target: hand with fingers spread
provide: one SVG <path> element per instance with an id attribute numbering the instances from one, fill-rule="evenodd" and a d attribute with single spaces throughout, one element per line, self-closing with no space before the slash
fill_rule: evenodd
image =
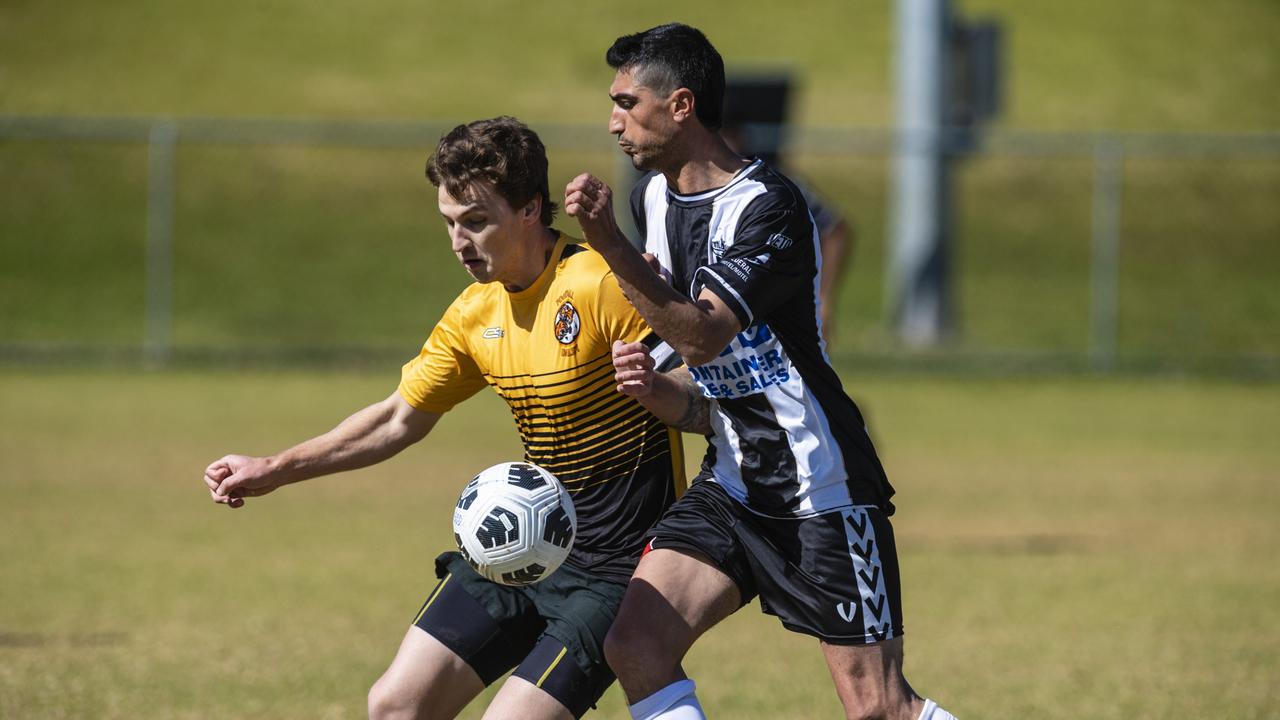
<path id="1" fill-rule="evenodd" d="M 227 455 L 214 462 L 207 467 L 204 474 L 204 480 L 210 491 L 211 497 L 215 503 L 225 504 L 234 509 L 244 505 L 244 498 L 264 495 L 276 489 L 285 483 L 272 468 L 268 459 L 238 455 Z"/>
<path id="2" fill-rule="evenodd" d="M 613 362 L 618 393 L 638 398 L 648 395 L 653 391 L 655 375 L 655 363 L 646 346 L 641 342 L 625 343 L 616 340 L 612 347 Z"/>

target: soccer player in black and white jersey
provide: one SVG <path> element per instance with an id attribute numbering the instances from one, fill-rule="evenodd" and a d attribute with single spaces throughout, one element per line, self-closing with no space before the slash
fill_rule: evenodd
<path id="1" fill-rule="evenodd" d="M 616 74 L 609 92 L 614 104 L 609 128 L 637 168 L 650 171 L 633 192 L 632 207 L 649 259 L 633 248 L 614 223 L 611 191 L 603 181 L 584 173 L 567 185 L 565 208 L 614 271 L 624 291 L 653 329 L 684 359 L 688 369 L 655 374 L 653 356 L 638 344 L 614 344 L 614 363 L 620 391 L 640 398 L 657 416 L 684 430 L 709 434 L 710 444 L 697 481 L 654 528 L 604 648 L 638 720 L 695 720 L 705 717 L 680 662 L 697 637 L 758 595 L 765 612 L 778 616 L 785 628 L 817 637 L 848 718 L 950 720 L 953 716 L 915 693 L 902 674 L 903 650 L 898 568 L 891 525 L 892 491 L 859 414 L 828 362 L 816 317 L 820 256 L 812 217 L 794 183 L 759 160 L 737 156 L 717 133 L 724 87 L 723 60 L 700 31 L 673 23 L 617 39 L 606 55 Z"/>

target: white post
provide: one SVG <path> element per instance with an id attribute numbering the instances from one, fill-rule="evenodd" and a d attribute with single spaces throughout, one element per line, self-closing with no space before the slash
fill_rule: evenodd
<path id="1" fill-rule="evenodd" d="M 1092 208 L 1090 330 L 1089 354 L 1091 363 L 1096 369 L 1105 370 L 1113 366 L 1117 352 L 1119 284 L 1119 253 L 1123 174 L 1123 149 L 1113 140 L 1102 140 L 1095 146 L 1094 161 L 1095 165 Z"/>
<path id="2" fill-rule="evenodd" d="M 886 302 L 901 339 L 911 346 L 929 346 L 943 339 L 948 317 L 945 257 L 946 212 L 945 161 L 943 156 L 944 48 L 947 17 L 947 0 L 897 0 L 897 58 L 896 67 L 897 105 L 894 195 L 892 213 L 892 247 L 887 255 Z"/>
<path id="3" fill-rule="evenodd" d="M 152 126 L 149 137 L 145 278 L 145 321 L 143 347 L 144 363 L 151 367 L 160 367 L 167 363 L 171 349 L 171 327 L 172 319 L 175 156 L 178 129 L 171 120 L 158 120 Z"/>

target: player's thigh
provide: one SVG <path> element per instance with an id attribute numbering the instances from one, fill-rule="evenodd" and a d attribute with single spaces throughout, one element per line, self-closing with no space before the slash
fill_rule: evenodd
<path id="1" fill-rule="evenodd" d="M 487 687 L 516 666 L 535 645 L 545 628 L 545 622 L 534 603 L 521 588 L 499 585 L 479 576 L 457 552 L 447 552 L 436 559 L 436 573 L 442 579 L 420 610 L 413 624 L 438 640 L 469 664 Z"/>
<path id="2" fill-rule="evenodd" d="M 429 707 L 431 717 L 451 718 L 484 689 L 485 685 L 472 667 L 462 658 L 438 640 L 416 626 L 410 626 L 392 663 L 374 685 L 369 694 L 369 717 L 399 717 L 420 718 Z"/>
<path id="3" fill-rule="evenodd" d="M 509 720 L 513 718 L 521 718 L 525 720 L 574 720 L 575 715 L 559 701 L 547 692 L 522 677 L 511 676 L 504 683 L 486 710 L 482 720 Z"/>
<path id="4" fill-rule="evenodd" d="M 650 531 L 650 540 L 627 589 L 618 618 L 609 636 L 610 663 L 630 665 L 654 661 L 661 663 L 681 658 L 695 639 L 754 597 L 755 587 L 748 558 L 734 529 L 738 521 L 734 502 L 716 482 L 695 482 Z"/>
<path id="5" fill-rule="evenodd" d="M 535 690 L 546 695 L 568 711 L 572 717 L 582 717 L 616 679 L 604 656 L 603 644 L 616 616 L 627 586 L 622 580 L 605 577 L 570 566 L 563 566 L 548 578 L 524 590 L 546 622 L 545 631 L 532 649 L 521 661 L 501 692 L 523 696 Z M 552 707 L 548 702 L 537 707 Z"/>
<path id="6" fill-rule="evenodd" d="M 660 652 L 681 658 L 696 638 L 733 613 L 743 604 L 737 583 L 702 555 L 688 550 L 654 549 L 642 558 L 626 591 L 618 617 L 609 635 L 612 650 L 626 652 L 629 648 Z"/>

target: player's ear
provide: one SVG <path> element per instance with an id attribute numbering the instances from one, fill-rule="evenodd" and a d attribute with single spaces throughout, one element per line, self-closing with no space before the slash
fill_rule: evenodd
<path id="1" fill-rule="evenodd" d="M 542 200 L 541 195 L 535 195 L 520 211 L 522 220 L 526 222 L 535 221 L 539 221 L 541 214 L 541 206 Z"/>
<path id="2" fill-rule="evenodd" d="M 687 88 L 679 88 L 672 93 L 669 99 L 673 119 L 679 122 L 683 122 L 694 117 L 695 111 L 696 99 L 692 91 Z"/>

